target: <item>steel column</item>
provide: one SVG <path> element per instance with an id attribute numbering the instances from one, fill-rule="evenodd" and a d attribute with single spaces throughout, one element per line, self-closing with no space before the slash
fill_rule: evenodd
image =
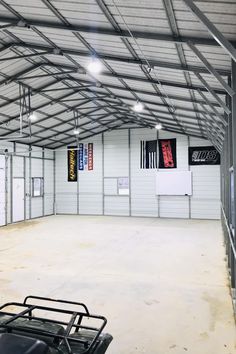
<path id="1" fill-rule="evenodd" d="M 234 61 L 236 61 L 236 50 L 234 47 L 225 37 L 214 25 L 203 13 L 194 3 L 192 0 L 182 0 L 188 7 L 192 12 L 204 25 L 213 37 L 218 44 L 223 47 L 227 53 L 231 56 Z"/>

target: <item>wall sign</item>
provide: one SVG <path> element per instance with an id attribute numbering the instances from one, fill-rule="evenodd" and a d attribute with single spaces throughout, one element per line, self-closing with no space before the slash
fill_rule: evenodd
<path id="1" fill-rule="evenodd" d="M 220 163 L 220 155 L 218 151 L 212 146 L 202 146 L 198 147 L 189 147 L 189 165 L 219 165 Z"/>
<path id="2" fill-rule="evenodd" d="M 75 147 L 68 147 L 67 155 L 68 163 L 68 182 L 76 182 L 77 180 L 77 150 L 73 150 L 77 148 Z"/>
<path id="3" fill-rule="evenodd" d="M 93 170 L 93 143 L 81 143 L 79 144 L 78 155 L 78 167 L 79 171 L 89 170 L 89 171 Z"/>
<path id="4" fill-rule="evenodd" d="M 176 154 L 176 139 L 160 139 L 158 140 L 159 146 L 159 168 L 168 168 L 168 169 L 177 167 Z"/>
<path id="5" fill-rule="evenodd" d="M 84 154 L 83 143 L 81 143 L 79 144 L 78 155 L 78 169 L 81 170 L 79 171 L 84 170 Z"/>
<path id="6" fill-rule="evenodd" d="M 88 143 L 88 170 L 93 170 L 93 143 Z"/>
<path id="7" fill-rule="evenodd" d="M 118 190 L 118 194 L 121 195 L 129 195 L 129 177 L 118 177 L 117 182 Z"/>

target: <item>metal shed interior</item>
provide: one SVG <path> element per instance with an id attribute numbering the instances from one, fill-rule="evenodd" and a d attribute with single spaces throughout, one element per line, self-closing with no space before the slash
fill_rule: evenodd
<path id="1" fill-rule="evenodd" d="M 27 146 L 27 157 L 40 158 L 31 151 L 43 148 L 43 169 L 50 164 L 49 180 L 57 151 L 100 136 L 104 133 L 146 129 L 153 131 L 159 126 L 162 132 L 186 136 L 190 139 L 201 139 L 211 143 L 221 155 L 221 215 L 233 303 L 236 304 L 236 239 L 235 235 L 236 215 L 235 209 L 236 191 L 236 113 L 236 0 L 51 0 L 0 0 L 0 153 L 4 156 L 5 150 L 12 142 L 15 147 L 8 153 L 13 156 L 23 156 Z M 89 70 L 91 64 L 99 65 L 99 72 Z M 42 216 L 52 214 L 56 211 L 49 208 Z M 48 196 L 53 206 L 56 191 L 53 196 Z M 142 106 L 141 110 L 133 109 L 137 104 Z M 35 215 L 28 214 L 29 219 Z"/>
<path id="2" fill-rule="evenodd" d="M 132 127 L 154 127 L 158 122 L 167 130 L 209 139 L 221 151 L 223 143 L 229 110 L 225 101 L 226 95 L 233 96 L 233 91 L 230 84 L 231 64 L 231 57 L 226 51 L 212 36 L 208 29 L 194 13 L 196 5 L 217 28 L 232 48 L 235 44 L 235 0 L 229 1 L 225 7 L 223 1 L 199 1 L 195 4 L 191 1 L 86 1 L 41 1 L 25 2 L 18 1 L 0 1 L 0 16 L 1 30 L 0 34 L 1 52 L 0 62 L 1 80 L 1 137 L 9 139 L 19 133 L 19 104 L 23 105 L 22 135 L 17 141 L 51 148 L 55 148 L 75 142 L 73 130 L 78 115 L 82 139 L 113 129 Z M 93 76 L 88 72 L 87 66 L 92 57 L 98 59 L 102 66 L 102 74 Z M 37 112 L 38 120 L 30 128 L 27 120 L 28 108 Z M 145 106 L 144 112 L 137 114 L 131 109 L 135 101 L 141 101 Z M 22 102 L 22 96 L 31 94 L 30 107 Z"/>

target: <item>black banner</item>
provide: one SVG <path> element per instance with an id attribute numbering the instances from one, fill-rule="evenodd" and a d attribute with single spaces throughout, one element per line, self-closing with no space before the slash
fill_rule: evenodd
<path id="1" fill-rule="evenodd" d="M 202 146 L 198 147 L 189 147 L 189 165 L 219 165 L 220 163 L 220 155 L 216 148 L 212 146 Z"/>
<path id="2" fill-rule="evenodd" d="M 150 169 L 157 168 L 157 140 L 147 141 L 142 141 L 144 140 L 140 141 L 140 168 L 145 169 L 143 168 Z"/>
<path id="3" fill-rule="evenodd" d="M 176 139 L 160 139 L 158 140 L 159 148 L 159 168 L 177 168 L 176 153 Z"/>
<path id="4" fill-rule="evenodd" d="M 76 182 L 77 180 L 77 150 L 73 150 L 77 147 L 68 147 L 67 155 L 68 161 L 68 182 Z"/>

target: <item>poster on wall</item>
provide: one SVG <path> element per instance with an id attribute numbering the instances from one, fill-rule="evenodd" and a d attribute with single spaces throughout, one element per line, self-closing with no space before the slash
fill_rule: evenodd
<path id="1" fill-rule="evenodd" d="M 166 168 L 170 169 L 171 168 L 177 168 L 176 149 L 176 139 L 160 139 L 158 140 L 159 148 L 159 168 L 161 169 Z"/>
<path id="2" fill-rule="evenodd" d="M 121 195 L 129 195 L 129 177 L 118 177 L 117 182 L 118 190 L 118 194 Z"/>
<path id="3" fill-rule="evenodd" d="M 214 146 L 200 146 L 196 147 L 189 147 L 189 165 L 219 165 L 220 163 L 220 155 L 219 153 Z"/>
<path id="4" fill-rule="evenodd" d="M 68 163 L 67 161 L 68 167 L 68 182 L 76 182 L 77 180 L 77 150 L 74 150 L 78 147 L 68 147 L 67 156 Z"/>
<path id="5" fill-rule="evenodd" d="M 93 143 L 79 143 L 78 154 L 78 169 L 79 171 L 83 171 L 87 170 L 89 171 L 93 170 Z"/>
<path id="6" fill-rule="evenodd" d="M 157 168 L 157 140 L 145 141 L 141 140 L 143 141 L 140 141 L 140 168 L 143 169 L 150 169 Z"/>

